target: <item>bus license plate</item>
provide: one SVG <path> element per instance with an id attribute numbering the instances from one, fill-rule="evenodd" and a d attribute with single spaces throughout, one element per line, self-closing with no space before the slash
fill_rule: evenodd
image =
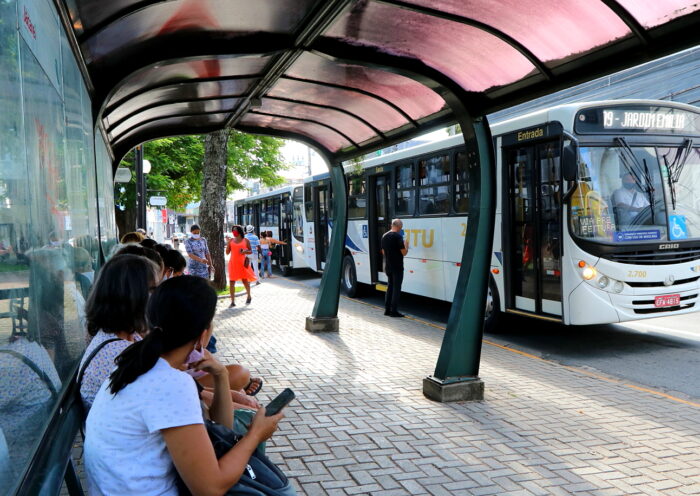
<path id="1" fill-rule="evenodd" d="M 676 294 L 672 295 L 667 295 L 659 296 L 655 297 L 654 303 L 655 307 L 661 307 L 676 306 L 680 305 L 680 294 Z"/>

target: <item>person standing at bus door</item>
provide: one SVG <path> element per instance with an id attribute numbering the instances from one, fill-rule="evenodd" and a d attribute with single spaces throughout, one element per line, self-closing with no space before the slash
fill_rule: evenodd
<path id="1" fill-rule="evenodd" d="M 385 266 L 385 273 L 388 279 L 388 285 L 385 298 L 385 315 L 393 317 L 403 317 L 403 314 L 398 312 L 398 306 L 404 273 L 404 266 L 403 261 L 404 257 L 408 252 L 409 245 L 407 240 L 404 240 L 402 235 L 403 225 L 401 219 L 393 219 L 391 225 L 391 230 L 383 235 L 381 241 L 381 251 L 384 256 Z"/>
<path id="2" fill-rule="evenodd" d="M 640 211 L 649 206 L 649 201 L 646 195 L 640 191 L 637 181 L 629 170 L 623 169 L 620 174 L 622 186 L 615 190 L 612 195 L 612 201 L 618 226 L 627 226 L 631 224 Z"/>
<path id="3" fill-rule="evenodd" d="M 262 277 L 264 277 L 265 268 L 265 264 L 267 263 L 268 273 L 268 278 L 272 278 L 271 262 L 273 253 L 272 250 L 277 245 L 287 245 L 287 243 L 283 241 L 278 240 L 272 237 L 272 231 L 261 231 L 261 245 L 263 261 L 261 269 Z M 265 253 L 269 254 L 266 261 L 265 257 Z M 265 248 L 265 244 L 267 244 L 267 249 Z M 278 261 L 279 264 L 279 258 Z"/>
<path id="4" fill-rule="evenodd" d="M 185 249 L 190 260 L 188 264 L 189 274 L 207 279 L 209 279 L 209 270 L 211 266 L 211 258 L 206 239 L 201 237 L 199 225 L 193 224 L 191 227 L 191 237 L 185 241 Z"/>
<path id="5" fill-rule="evenodd" d="M 254 228 L 251 224 L 246 227 L 246 233 L 245 238 L 249 241 L 251 249 L 251 253 L 248 254 L 248 258 L 249 258 L 252 264 L 255 276 L 256 281 L 256 285 L 260 285 L 259 268 L 259 256 L 261 252 L 260 241 L 258 237 L 254 232 Z"/>

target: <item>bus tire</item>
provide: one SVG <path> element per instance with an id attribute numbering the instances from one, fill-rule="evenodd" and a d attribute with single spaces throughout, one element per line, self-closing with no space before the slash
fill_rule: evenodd
<path id="1" fill-rule="evenodd" d="M 282 276 L 286 277 L 290 277 L 293 273 L 293 269 L 294 270 L 291 266 L 287 265 L 280 265 L 280 269 Z"/>
<path id="2" fill-rule="evenodd" d="M 489 277 L 488 290 L 487 289 L 486 307 L 484 317 L 484 333 L 493 333 L 498 332 L 499 325 L 503 323 L 503 314 L 500 310 L 500 300 L 495 280 L 491 277 Z"/>
<path id="3" fill-rule="evenodd" d="M 355 265 L 354 259 L 350 255 L 346 255 L 343 259 L 343 262 L 341 276 L 341 286 L 348 297 L 354 298 L 360 295 L 360 285 L 357 280 Z"/>

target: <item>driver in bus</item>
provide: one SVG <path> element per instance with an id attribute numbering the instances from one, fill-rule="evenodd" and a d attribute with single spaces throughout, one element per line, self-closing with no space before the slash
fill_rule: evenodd
<path id="1" fill-rule="evenodd" d="M 616 217 L 616 221 L 618 225 L 630 225 L 640 211 L 649 206 L 649 201 L 647 197 L 639 188 L 637 180 L 629 170 L 623 169 L 620 174 L 622 186 L 614 191 L 611 198 Z"/>

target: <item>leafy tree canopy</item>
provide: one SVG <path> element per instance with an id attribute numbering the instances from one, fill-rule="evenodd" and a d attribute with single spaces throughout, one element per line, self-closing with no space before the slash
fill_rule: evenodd
<path id="1" fill-rule="evenodd" d="M 188 203 L 200 200 L 202 188 L 202 163 L 204 155 L 204 135 L 190 135 L 165 138 L 148 142 L 144 146 L 144 156 L 151 164 L 151 171 L 147 176 L 147 197 L 155 195 L 167 197 L 167 207 L 176 210 L 184 208 Z M 267 187 L 282 184 L 284 179 L 277 173 L 287 167 L 282 161 L 280 149 L 284 143 L 281 139 L 247 134 L 231 130 L 228 142 L 227 190 L 229 194 L 236 190 L 243 189 L 245 179 L 260 179 Z M 115 202 L 129 209 L 135 208 L 135 174 L 132 174 L 131 183 L 115 183 Z M 135 173 L 133 150 L 122 161 L 120 166 L 129 168 Z"/>

